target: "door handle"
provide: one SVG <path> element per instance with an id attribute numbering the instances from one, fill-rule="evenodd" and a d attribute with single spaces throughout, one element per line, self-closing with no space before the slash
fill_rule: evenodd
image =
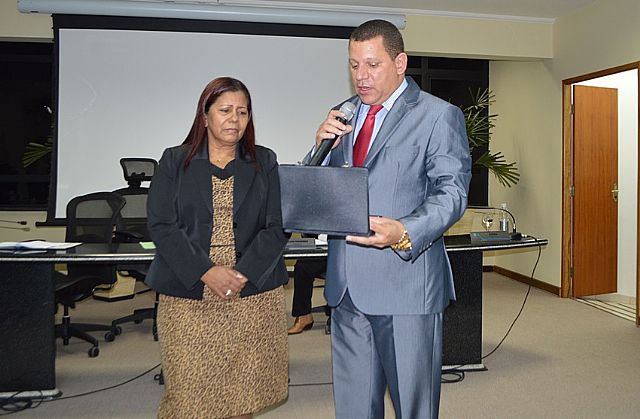
<path id="1" fill-rule="evenodd" d="M 618 201 L 618 191 L 619 193 L 618 184 L 614 182 L 613 189 L 611 190 L 613 201 L 617 203 Z"/>

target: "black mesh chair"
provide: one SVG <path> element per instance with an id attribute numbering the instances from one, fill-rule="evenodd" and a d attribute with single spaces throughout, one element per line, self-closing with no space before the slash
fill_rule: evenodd
<path id="1" fill-rule="evenodd" d="M 62 323 L 55 326 L 56 337 L 62 338 L 64 345 L 68 345 L 70 338 L 75 337 L 86 341 L 94 345 L 88 350 L 89 357 L 96 357 L 99 353 L 98 340 L 86 332 L 93 331 L 109 331 L 111 326 L 107 325 L 80 323 L 72 323 L 69 312 L 69 308 L 75 308 L 76 303 L 91 296 L 98 285 L 115 283 L 117 278 L 115 266 L 111 265 L 81 264 L 67 264 L 67 275 L 57 272 L 55 278 L 55 301 L 64 307 Z M 65 241 L 70 242 L 95 243 L 111 244 L 114 228 L 121 210 L 125 204 L 124 198 L 112 192 L 99 192 L 73 198 L 68 204 L 66 211 L 67 223 Z"/>
<path id="2" fill-rule="evenodd" d="M 146 208 L 147 204 L 148 188 L 141 186 L 142 182 L 150 181 L 155 173 L 158 164 L 156 160 L 147 158 L 122 158 L 120 161 L 125 179 L 128 183 L 128 187 L 114 191 L 122 196 L 126 202 L 125 206 L 122 210 L 116 226 L 115 242 L 138 242 L 151 240 L 147 227 L 147 215 Z M 156 292 L 154 307 L 136 309 L 132 314 L 113 320 L 110 332 L 105 335 L 106 340 L 111 341 L 123 331 L 119 325 L 130 322 L 140 323 L 146 319 L 153 319 L 153 324 L 152 328 L 154 339 L 158 340 L 156 317 L 159 296 Z M 144 281 L 147 271 L 147 265 L 141 264 L 121 265 L 118 268 L 121 274 L 133 277 L 138 281 Z"/>

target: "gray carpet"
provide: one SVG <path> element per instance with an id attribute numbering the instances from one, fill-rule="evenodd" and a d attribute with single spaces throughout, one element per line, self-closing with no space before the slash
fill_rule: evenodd
<path id="1" fill-rule="evenodd" d="M 489 371 L 467 373 L 463 382 L 443 385 L 441 408 L 441 418 L 637 418 L 640 414 L 640 330 L 632 323 L 571 299 L 563 299 L 533 288 L 521 317 L 501 347 L 484 361 Z M 100 357 L 89 359 L 86 353 L 88 344 L 74 340 L 66 347 L 58 343 L 57 368 L 57 384 L 67 397 L 121 383 L 159 364 L 158 344 L 152 340 L 149 321 L 139 325 L 125 325 L 123 334 L 111 343 L 101 341 Z M 324 334 L 325 315 L 317 314 L 315 327 L 310 331 L 290 338 L 290 368 L 291 385 L 288 402 L 257 415 L 260 419 L 315 419 L 333 418 L 331 378 L 329 337 Z M 117 388 L 89 395 L 44 403 L 38 407 L 12 416 L 30 418 L 153 418 L 163 390 L 152 378 L 157 369 L 143 377 Z M 492 273 L 484 274 L 484 333 L 483 354 L 490 352 L 504 335 L 521 306 L 527 286 Z M 126 313 L 136 307 L 151 305 L 153 294 L 148 293 L 127 301 L 108 303 L 89 300 L 80 304 L 72 314 L 73 319 L 105 321 Z M 387 418 L 394 417 L 387 398 Z M 317 303 L 321 302 L 321 290 L 315 290 Z M 287 287 L 289 303 L 291 289 Z"/>
<path id="2" fill-rule="evenodd" d="M 635 305 L 625 303 L 602 300 L 596 298 L 576 298 L 576 301 L 589 305 L 608 313 L 630 321 L 635 323 L 636 317 L 636 312 Z"/>

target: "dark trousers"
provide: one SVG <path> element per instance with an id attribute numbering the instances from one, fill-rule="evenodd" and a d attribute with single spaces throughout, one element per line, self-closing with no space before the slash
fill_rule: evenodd
<path id="1" fill-rule="evenodd" d="M 311 302 L 313 290 L 313 283 L 315 278 L 322 275 L 326 272 L 326 259 L 298 259 L 294 267 L 294 290 L 292 306 L 292 315 L 296 317 L 310 314 L 312 307 Z"/>

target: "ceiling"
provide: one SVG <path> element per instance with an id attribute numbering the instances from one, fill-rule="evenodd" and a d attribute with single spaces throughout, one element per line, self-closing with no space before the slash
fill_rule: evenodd
<path id="1" fill-rule="evenodd" d="M 566 15 L 595 2 L 597 0 L 314 0 L 310 1 L 296 0 L 279 0 L 275 1 L 269 0 L 216 0 L 222 4 L 248 4 L 270 6 L 310 7 L 317 5 L 324 7 L 335 7 L 344 6 L 348 9 L 375 12 L 375 11 L 388 12 L 395 10 L 401 13 L 409 13 L 422 14 L 427 13 L 448 14 L 463 14 L 522 17 L 552 19 Z"/>

